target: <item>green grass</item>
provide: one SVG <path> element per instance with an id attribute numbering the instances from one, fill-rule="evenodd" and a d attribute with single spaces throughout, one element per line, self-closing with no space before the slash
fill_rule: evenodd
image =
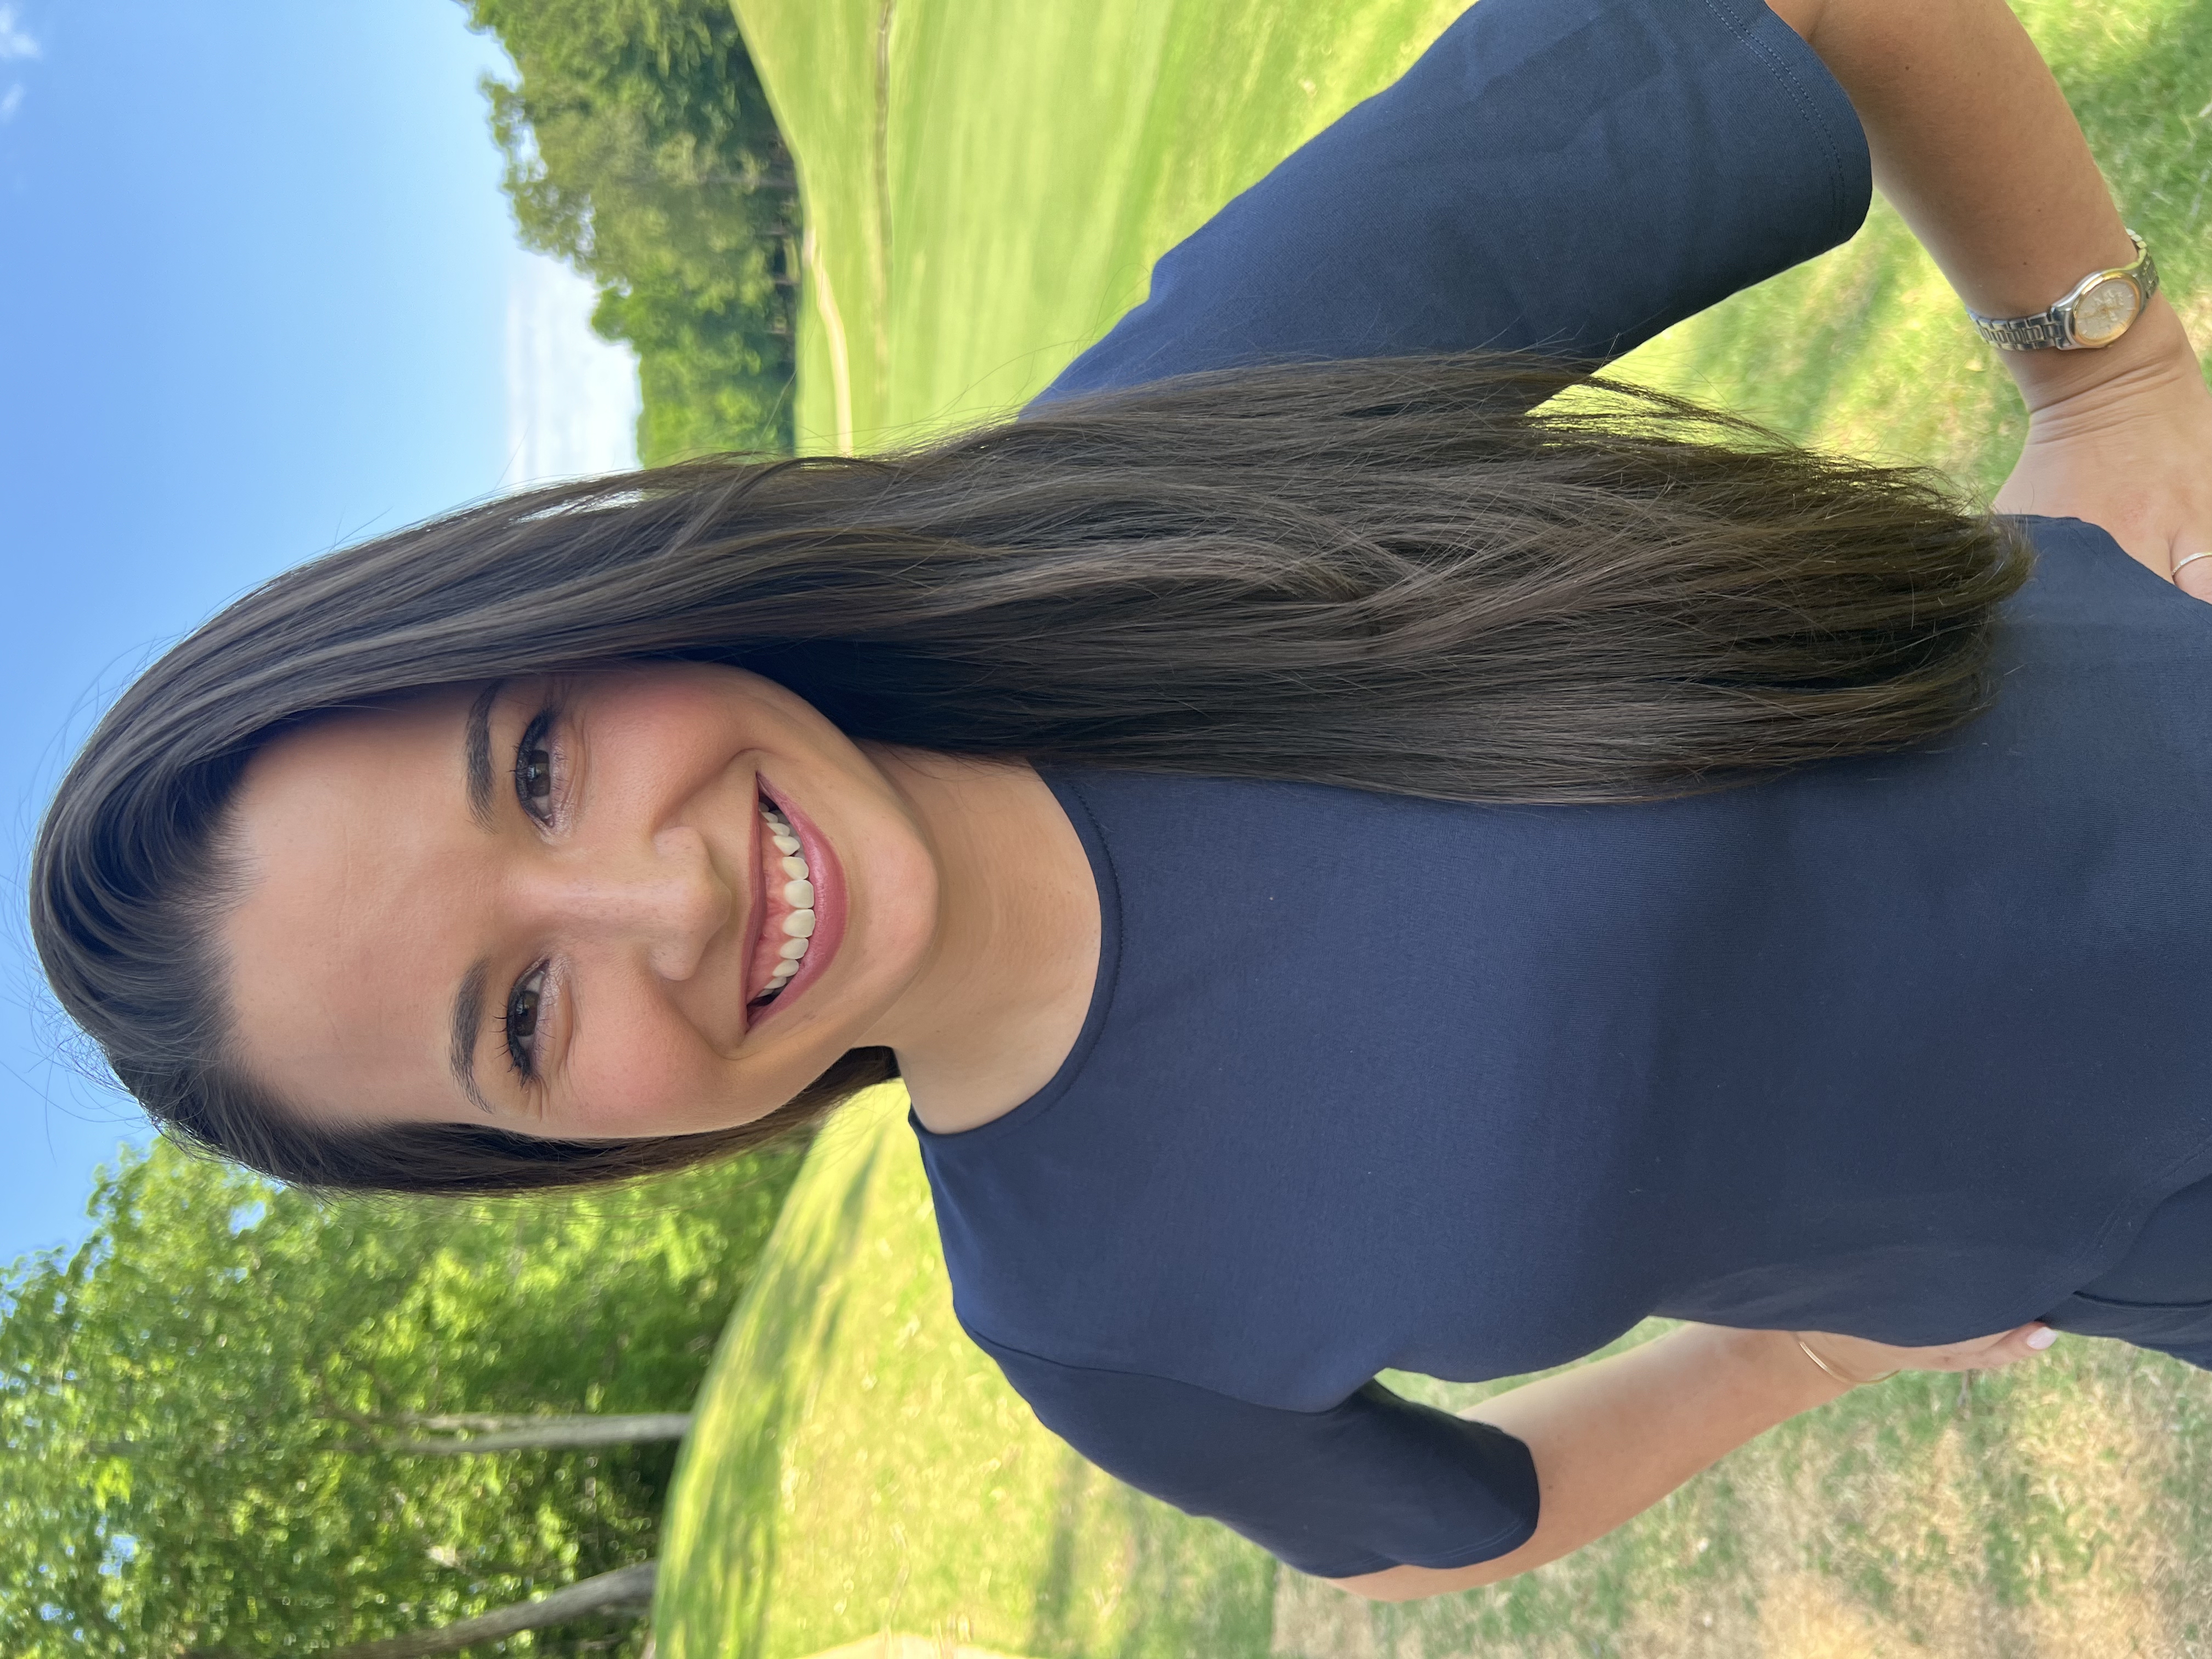
<path id="1" fill-rule="evenodd" d="M 1113 1484 L 1045 1434 L 953 1323 L 918 1160 L 893 1091 L 841 1118 L 814 1151 L 708 1383 L 668 1516 L 658 1635 L 665 1659 L 792 1659 L 884 1631 L 912 1631 L 1037 1659 L 1501 1655 L 1989 1656 L 2212 1654 L 2212 1378 L 2116 1345 L 2071 1340 L 2038 1365 L 1978 1382 L 1909 1376 L 1784 1426 L 1589 1551 L 1494 1590 L 1373 1610 L 1276 1568 L 1255 1549 Z M 742 22 L 801 167 L 812 238 L 797 409 L 802 450 L 863 449 L 1017 407 L 1141 294 L 1151 260 L 1291 148 L 1400 71 L 1459 8 L 1448 0 L 742 0 Z M 1994 489 L 2021 435 L 2009 394 L 1927 260 L 1882 207 L 1853 244 L 1680 326 L 1626 362 L 1623 371 L 1755 414 L 1814 442 L 1941 465 L 1978 489 Z M 2178 0 L 2102 7 L 2034 0 L 2021 6 L 2201 343 L 2212 329 L 2212 9 Z M 1486 1392 L 1397 1377 L 1405 1390 L 1455 1405 Z"/>
<path id="2" fill-rule="evenodd" d="M 1045 1432 L 953 1322 L 928 1195 L 896 1086 L 848 1105 L 811 1154 L 706 1387 L 664 1531 L 659 1644 L 666 1659 L 807 1655 L 884 1630 L 915 1629 L 1020 1655 L 1110 1654 L 1140 1659 L 1267 1651 L 1273 1566 L 1249 1546 L 1112 1482 Z"/>
<path id="3" fill-rule="evenodd" d="M 801 322 L 797 424 L 801 450 L 861 447 L 1018 405 L 1142 295 L 1152 258 L 1347 106 L 1391 82 L 1462 8 L 1457 0 L 749 0 L 739 8 L 747 38 L 799 167 L 811 236 L 808 302 Z"/>
<path id="4" fill-rule="evenodd" d="M 2212 1654 L 2212 1388 L 2201 1372 L 2116 1345 L 2071 1339 L 2037 1366 L 1977 1380 L 1909 1375 L 1784 1426 L 1595 1547 L 1502 1587 L 1400 1607 L 1369 1607 L 1286 1571 L 1220 1529 L 1189 1520 L 1093 1471 L 1042 1429 L 954 1324 L 920 1162 L 895 1087 L 849 1107 L 812 1152 L 704 1391 L 665 1527 L 659 1641 L 665 1659 L 794 1659 L 884 1631 L 910 1631 L 1037 1659 L 1266 1659 L 1269 1656 L 1621 1655 L 1941 1656 L 1942 1659 Z M 1455 1407 L 1511 1383 L 1464 1388 L 1402 1375 L 1389 1379 L 1405 1393 Z"/>
<path id="5" fill-rule="evenodd" d="M 1716 307 L 1623 360 L 1619 370 L 1754 415 L 1803 440 L 1859 453 L 1939 466 L 1986 495 L 1993 494 L 2016 459 L 2026 426 L 2009 380 L 1980 342 L 1942 277 L 1894 214 L 1878 198 L 1867 226 L 1850 244 Z M 2014 7 L 2052 65 L 2107 175 L 2125 218 L 2154 248 L 2166 290 L 2202 350 L 2212 341 L 2212 10 L 2193 0 L 2130 0 L 2120 5 L 2014 0 Z"/>

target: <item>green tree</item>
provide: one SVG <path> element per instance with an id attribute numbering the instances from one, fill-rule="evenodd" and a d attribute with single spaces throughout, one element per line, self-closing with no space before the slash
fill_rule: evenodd
<path id="1" fill-rule="evenodd" d="M 788 1152 L 619 1191 L 555 1200 L 325 1204 L 161 1146 L 104 1176 L 93 1201 L 94 1234 L 76 1253 L 25 1258 L 0 1279 L 0 1646 L 13 1659 L 304 1654 L 443 1625 L 651 1559 L 675 1448 L 671 1442 L 458 1456 L 411 1454 L 388 1443 L 501 1417 L 684 1411 L 767 1234 L 793 1165 Z M 635 1650 L 644 1632 L 625 1619 L 515 1638 L 541 1655 Z"/>
<path id="2" fill-rule="evenodd" d="M 799 204 L 793 169 L 726 0 L 462 0 L 472 27 L 495 34 L 519 69 L 515 82 L 486 81 L 494 135 L 507 160 L 505 184 L 525 243 L 568 260 L 602 289 L 593 323 L 605 337 L 629 341 L 639 355 L 644 403 L 638 447 L 648 464 L 721 448 L 790 449 Z"/>

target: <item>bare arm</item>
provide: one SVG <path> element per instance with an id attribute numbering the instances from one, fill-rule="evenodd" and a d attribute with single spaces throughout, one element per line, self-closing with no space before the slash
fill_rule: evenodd
<path id="1" fill-rule="evenodd" d="M 1632 1517 L 1733 1449 L 1790 1417 L 1838 1397 L 1848 1389 L 1808 1358 L 1790 1333 L 1690 1325 L 1626 1352 L 1508 1391 L 1462 1414 L 1504 1428 L 1528 1446 L 1538 1473 L 1540 1500 L 1538 1529 L 1519 1549 L 1491 1561 L 1455 1570 L 1405 1566 L 1334 1582 L 1373 1600 L 1402 1601 L 1492 1583 L 1569 1553 Z M 1809 1334 L 1824 1358 L 1849 1376 L 1872 1377 L 1891 1369 L 1989 1369 L 2032 1356 L 2031 1337 L 2047 1344 L 2053 1333 L 2033 1324 L 1992 1337 L 1934 1348 L 1903 1349 L 1835 1334 Z"/>
<path id="2" fill-rule="evenodd" d="M 1773 9 L 1818 52 L 1851 100 L 1867 132 L 1876 181 L 1968 306 L 1986 314 L 2015 317 L 2045 310 L 2091 270 L 2130 263 L 2135 252 L 2091 152 L 2046 65 L 2003 0 L 1773 0 Z M 2083 518 L 2106 527 L 2130 555 L 2162 576 L 2180 555 L 2212 548 L 2212 400 L 2184 325 L 2161 293 L 2120 342 L 2103 350 L 2002 352 L 2031 415 L 2021 463 L 1995 501 L 1999 510 Z M 2182 585 L 2199 597 L 2212 598 L 2212 560 L 2185 572 Z"/>
<path id="3" fill-rule="evenodd" d="M 2135 257 L 2117 209 L 2073 115 L 2038 51 L 2003 0 L 1773 0 L 1772 9 L 1808 41 L 1844 89 L 1865 128 L 1877 186 L 1899 210 L 1965 301 L 1985 313 L 2004 316 L 2040 312 L 2094 266 L 2126 264 Z M 2093 360 L 2095 352 L 2014 354 L 2028 364 Z"/>
<path id="4" fill-rule="evenodd" d="M 1399 1568 L 1337 1582 L 1375 1599 L 1401 1600 L 1492 1583 L 1570 1553 L 1611 1530 L 1757 1434 L 1845 1390 L 1809 1363 L 1788 1334 L 1692 1325 L 1602 1361 L 1566 1370 L 1499 1395 L 1465 1414 L 1507 1430 L 1528 1446 L 1538 1472 L 1540 1501 L 1538 1530 L 1527 1542 L 1506 1556 L 1463 1569 Z"/>
<path id="5" fill-rule="evenodd" d="M 1773 0 L 1774 9 L 1805 38 L 1843 86 L 1866 128 L 1877 181 L 1970 307 L 2002 317 L 2043 311 L 2089 270 L 2133 259 L 2122 219 L 2056 82 L 2003 0 Z M 1508 1392 L 1468 1413 L 1516 1434 L 1532 1450 L 1542 1500 L 1536 1534 L 1511 1554 L 1465 1569 L 1398 1568 L 1338 1582 L 1363 1595 L 1396 1601 L 1491 1583 L 1565 1555 L 1611 1530 L 1757 1434 L 1845 1390 L 1808 1360 L 1790 1334 L 1691 1326 L 1633 1351 Z M 2032 414 L 2028 446 L 1996 504 L 2002 510 L 2081 517 L 2105 526 L 2130 553 L 2164 576 L 2179 554 L 2212 547 L 2212 404 L 2183 325 L 2161 295 L 2118 344 L 2104 350 L 2002 354 Z M 1899 1350 L 1828 1334 L 1810 1339 L 1849 1375 L 1870 1376 L 1893 1366 L 1953 1370 L 1998 1366 L 2030 1356 L 2034 1326 L 1936 1350 Z M 2212 560 L 2185 572 L 2185 586 L 2212 598 Z"/>

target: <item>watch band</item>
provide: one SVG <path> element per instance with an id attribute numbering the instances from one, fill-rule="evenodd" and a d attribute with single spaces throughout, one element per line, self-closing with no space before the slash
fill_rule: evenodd
<path id="1" fill-rule="evenodd" d="M 1984 338 L 2002 350 L 2098 349 L 2115 343 L 2139 319 L 2160 286 L 2156 266 L 2143 240 L 2130 229 L 2127 231 L 2138 255 L 2130 265 L 2094 271 L 2081 280 L 2046 312 L 2030 316 L 2006 319 L 1991 318 L 1969 310 L 1968 314 Z M 2082 301 L 2107 283 L 2125 283 L 2133 294 L 2133 310 L 2119 327 L 2099 337 L 2083 338 L 2078 329 L 2078 313 Z"/>

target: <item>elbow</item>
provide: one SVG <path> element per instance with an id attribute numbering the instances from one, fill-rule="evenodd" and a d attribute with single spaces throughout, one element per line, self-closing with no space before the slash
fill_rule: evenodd
<path id="1" fill-rule="evenodd" d="M 1401 1586 L 1375 1582 L 1389 1577 L 1389 1572 L 1343 1579 L 1331 1579 L 1324 1581 L 1358 1598 L 1371 1602 L 1401 1603 L 1421 1600 L 1443 1592 L 1437 1589 Z"/>
<path id="2" fill-rule="evenodd" d="M 1490 1585 L 1516 1576 L 1522 1569 L 1500 1559 L 1450 1570 L 1404 1565 L 1371 1573 L 1324 1581 L 1366 1601 L 1395 1603 L 1411 1601 Z"/>
<path id="3" fill-rule="evenodd" d="M 1518 1540 L 1503 1553 L 1462 1566 L 1438 1567 L 1404 1565 L 1374 1572 L 1326 1580 L 1348 1593 L 1371 1601 L 1403 1602 L 1489 1586 L 1510 1579 L 1563 1553 L 1556 1537 L 1516 1529 L 1511 1537 Z"/>

